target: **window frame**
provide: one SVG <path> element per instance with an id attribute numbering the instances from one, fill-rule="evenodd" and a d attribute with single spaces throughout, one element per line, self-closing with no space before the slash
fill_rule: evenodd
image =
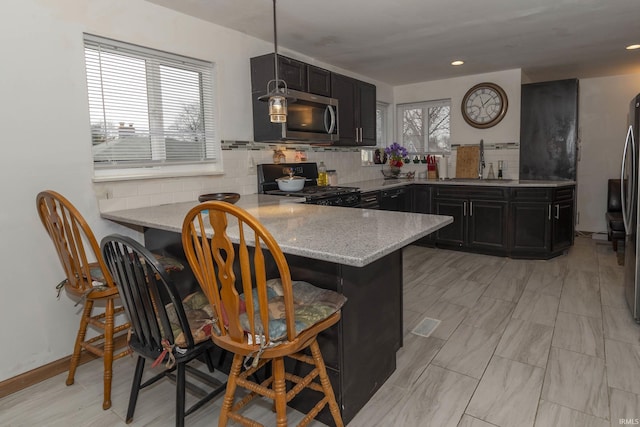
<path id="1" fill-rule="evenodd" d="M 390 113 L 389 115 L 390 104 L 380 101 L 376 101 L 376 121 L 379 111 L 380 113 L 380 120 L 378 124 L 377 120 L 377 128 L 376 141 L 376 147 L 380 147 L 383 148 L 387 146 L 389 141 L 389 134 L 388 130 L 390 126 L 389 121 Z M 380 134 L 381 139 L 377 139 Z"/>
<path id="2" fill-rule="evenodd" d="M 216 63 L 200 60 L 90 34 L 83 33 L 83 51 L 85 67 L 85 78 L 90 79 L 87 58 L 88 50 L 103 47 L 110 53 L 145 60 L 145 78 L 147 94 L 144 100 L 148 105 L 147 117 L 149 126 L 148 135 L 144 134 L 149 140 L 150 158 L 142 160 L 115 160 L 101 165 L 91 153 L 94 175 L 95 182 L 161 177 L 192 176 L 207 174 L 222 174 L 221 142 L 218 133 L 218 122 L 216 88 Z M 166 158 L 166 151 L 170 128 L 163 125 L 163 116 L 171 106 L 177 105 L 181 101 L 172 100 L 174 104 L 157 108 L 162 95 L 161 89 L 162 81 L 160 75 L 163 65 L 168 70 L 174 69 L 197 73 L 197 87 L 199 102 L 198 108 L 201 112 L 204 125 L 201 132 L 204 139 L 200 145 L 190 146 L 197 151 L 199 146 L 203 156 L 199 159 Z M 184 131 L 175 137 L 187 137 L 195 134 Z M 91 130 L 89 140 L 93 147 L 94 130 Z M 94 127 L 92 123 L 95 116 L 89 115 L 90 128 Z M 90 84 L 87 79 L 87 93 L 90 97 Z M 104 134 L 114 130 L 104 127 Z M 107 113 L 102 111 L 106 121 Z M 199 136 L 201 131 L 196 131 Z"/>
<path id="3" fill-rule="evenodd" d="M 423 139 L 421 142 L 421 147 L 414 153 L 437 154 L 449 154 L 451 151 L 451 99 L 439 99 L 437 100 L 433 100 L 396 104 L 396 116 L 397 124 L 396 128 L 397 136 L 397 141 L 402 145 L 408 149 L 409 144 L 404 139 L 404 111 L 407 109 L 415 109 L 419 108 L 426 109 L 442 106 L 446 106 L 449 107 L 449 141 L 446 148 L 439 150 L 429 150 L 429 143 L 430 133 L 423 135 Z M 423 121 L 423 129 L 429 129 L 429 124 L 427 119 L 427 123 Z M 429 115 L 427 113 L 424 117 L 428 119 Z"/>

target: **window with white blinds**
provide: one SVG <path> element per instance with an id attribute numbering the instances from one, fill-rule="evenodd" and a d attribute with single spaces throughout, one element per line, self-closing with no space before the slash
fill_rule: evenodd
<path id="1" fill-rule="evenodd" d="M 85 34 L 84 41 L 90 115 L 93 159 L 95 168 L 128 168 L 213 162 L 219 157 L 220 144 L 216 137 L 213 94 L 214 64 L 207 62 Z"/>

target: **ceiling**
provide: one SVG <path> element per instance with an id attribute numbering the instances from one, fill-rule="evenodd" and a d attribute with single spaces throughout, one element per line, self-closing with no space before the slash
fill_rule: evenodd
<path id="1" fill-rule="evenodd" d="M 277 0 L 278 45 L 332 65 L 393 85 L 397 85 L 520 68 L 531 82 L 567 78 L 582 78 L 631 73 L 640 73 L 640 49 L 629 51 L 624 46 L 640 43 L 640 0 L 634 0 L 312 0 Z M 147 0 L 153 3 L 271 42 L 273 38 L 272 0 Z M 463 66 L 453 67 L 450 63 L 458 58 L 466 62 Z"/>

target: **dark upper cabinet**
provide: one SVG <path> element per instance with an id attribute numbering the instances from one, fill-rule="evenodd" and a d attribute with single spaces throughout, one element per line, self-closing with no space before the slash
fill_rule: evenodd
<path id="1" fill-rule="evenodd" d="M 329 97 L 331 97 L 331 73 L 327 70 L 311 65 L 307 65 L 307 91 L 314 94 Z"/>
<path id="2" fill-rule="evenodd" d="M 338 100 L 339 104 L 338 111 L 338 126 L 340 138 L 339 145 L 356 145 L 357 137 L 356 133 L 358 132 L 356 125 L 355 117 L 354 113 L 356 109 L 356 96 L 355 92 L 356 80 L 339 74 L 332 73 L 331 77 L 332 97 Z"/>
<path id="3" fill-rule="evenodd" d="M 521 96 L 520 171 L 520 179 L 533 180 L 576 180 L 578 113 L 578 79 L 573 79 L 563 80 L 521 85 Z"/>
<path id="4" fill-rule="evenodd" d="M 362 81 L 358 81 L 357 88 L 357 99 L 359 104 L 358 108 L 360 129 L 360 144 L 367 146 L 375 146 L 376 144 L 377 131 L 376 110 L 376 86 Z"/>
<path id="5" fill-rule="evenodd" d="M 279 71 L 278 69 L 279 78 L 284 80 L 287 84 L 289 89 L 301 91 L 307 91 L 307 75 L 306 64 L 302 62 L 279 55 L 278 56 L 278 63 Z"/>
<path id="6" fill-rule="evenodd" d="M 301 91 L 305 91 L 307 86 L 307 75 L 306 64 L 302 62 L 279 55 L 278 54 L 279 79 L 285 81 L 289 89 Z M 266 93 L 267 85 L 269 81 L 275 79 L 275 71 L 274 54 L 272 53 L 250 59 L 251 71 L 252 93 Z"/>
<path id="7" fill-rule="evenodd" d="M 330 97 L 331 95 L 331 73 L 327 70 L 293 59 L 278 54 L 279 79 L 285 81 L 289 89 Z M 274 53 L 251 58 L 251 66 L 252 92 L 266 92 L 266 86 L 269 81 L 274 79 L 275 74 Z"/>
<path id="8" fill-rule="evenodd" d="M 338 99 L 339 103 L 338 123 L 340 136 L 340 141 L 335 145 L 353 145 L 376 146 L 376 86 L 371 84 L 332 72 L 331 79 L 332 97 Z"/>

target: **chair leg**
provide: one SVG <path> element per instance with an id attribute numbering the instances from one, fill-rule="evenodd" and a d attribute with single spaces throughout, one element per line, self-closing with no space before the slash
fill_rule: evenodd
<path id="1" fill-rule="evenodd" d="M 618 241 L 617 239 L 613 239 L 612 241 L 613 249 L 614 252 L 617 252 L 618 248 Z"/>
<path id="2" fill-rule="evenodd" d="M 185 380 L 186 382 L 185 373 L 185 363 L 177 363 L 176 390 L 176 411 L 175 418 L 176 427 L 184 427 L 185 409 Z"/>
<path id="3" fill-rule="evenodd" d="M 313 358 L 318 371 L 321 384 L 328 401 L 330 411 L 333 417 L 336 427 L 343 427 L 343 423 L 339 407 L 336 400 L 332 386 L 326 372 L 325 364 L 316 339 L 314 339 L 310 346 Z"/>
<path id="4" fill-rule="evenodd" d="M 114 303 L 113 299 L 108 299 L 106 305 L 105 314 L 104 347 L 103 351 L 104 367 L 103 382 L 104 380 L 104 390 L 103 409 L 105 410 L 111 408 L 111 392 L 113 355 L 114 344 L 113 340 L 114 332 Z"/>
<path id="5" fill-rule="evenodd" d="M 243 361 L 243 356 L 235 354 L 233 360 L 231 368 L 228 377 L 226 390 L 224 398 L 219 417 L 218 427 L 226 427 L 228 422 L 228 415 L 233 405 L 235 392 L 237 385 L 236 381 L 240 373 Z"/>
<path id="6" fill-rule="evenodd" d="M 72 356 L 70 361 L 70 365 L 66 385 L 68 386 L 73 384 L 76 369 L 79 363 L 82 347 L 86 334 L 87 329 L 93 306 L 93 301 L 88 300 L 85 302 L 79 328 L 76 339 Z"/>
<path id="7" fill-rule="evenodd" d="M 273 374 L 274 378 L 273 387 L 275 394 L 276 426 L 281 427 L 287 427 L 286 402 L 286 393 L 285 376 L 284 359 L 280 357 L 272 360 Z"/>
<path id="8" fill-rule="evenodd" d="M 131 389 L 129 403 L 127 411 L 126 420 L 127 424 L 132 422 L 136 406 L 142 380 L 143 372 L 144 372 L 145 358 L 139 355 L 137 362 Z"/>

